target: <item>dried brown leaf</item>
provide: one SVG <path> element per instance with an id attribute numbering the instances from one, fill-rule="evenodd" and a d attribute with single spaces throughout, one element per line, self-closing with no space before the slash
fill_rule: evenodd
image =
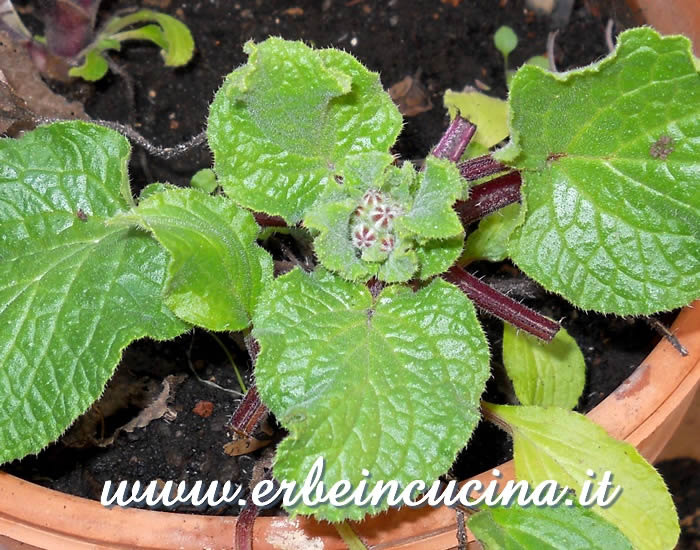
<path id="1" fill-rule="evenodd" d="M 403 116 L 413 116 L 432 109 L 433 105 L 427 92 L 418 79 L 412 76 L 407 76 L 389 88 L 388 93 L 396 105 Z"/>

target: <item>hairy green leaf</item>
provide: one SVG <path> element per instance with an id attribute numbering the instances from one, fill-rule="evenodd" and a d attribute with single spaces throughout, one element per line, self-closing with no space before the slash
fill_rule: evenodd
<path id="1" fill-rule="evenodd" d="M 496 405 L 486 404 L 487 409 L 506 425 L 513 436 L 516 476 L 534 485 L 547 480 L 554 480 L 578 492 L 586 481 L 599 482 L 607 470 L 613 474 L 611 483 L 622 488 L 618 498 L 606 507 L 591 505 L 591 510 L 619 528 L 637 550 L 655 550 L 674 547 L 679 535 L 679 525 L 673 502 L 660 475 L 641 456 L 633 446 L 612 438 L 600 427 L 581 414 L 556 408 Z M 586 474 L 590 469 L 597 478 Z"/>
<path id="2" fill-rule="evenodd" d="M 192 177 L 190 184 L 193 188 L 199 189 L 208 193 L 213 193 L 216 189 L 218 185 L 214 171 L 208 168 L 198 170 Z"/>
<path id="3" fill-rule="evenodd" d="M 499 143 L 509 135 L 508 118 L 508 102 L 498 98 L 492 97 L 477 91 L 459 92 L 447 90 L 444 96 L 444 103 L 452 119 L 458 113 L 478 127 L 470 144 L 478 143 L 487 149 Z"/>
<path id="4" fill-rule="evenodd" d="M 215 331 L 227 331 L 242 330 L 250 324 L 250 317 L 262 289 L 272 278 L 272 260 L 268 253 L 255 244 L 259 229 L 252 215 L 236 206 L 230 199 L 222 196 L 211 196 L 200 190 L 171 188 L 149 195 L 131 212 L 118 216 L 111 223 L 138 225 L 150 230 L 171 256 L 166 287 L 166 303 L 182 320 Z"/>
<path id="5" fill-rule="evenodd" d="M 585 385 L 585 361 L 583 355 L 576 342 L 563 327 L 559 330 L 552 341 L 546 343 L 531 335 L 520 331 L 506 322 L 504 326 L 503 343 L 503 360 L 506 371 L 513 384 L 517 398 L 524 405 L 554 406 L 569 409 L 574 408 L 577 404 Z"/>
<path id="6" fill-rule="evenodd" d="M 85 56 L 83 63 L 79 66 L 70 68 L 68 72 L 69 76 L 74 77 L 79 77 L 91 82 L 99 80 L 106 74 L 109 68 L 108 63 L 100 51 L 94 50 L 89 50 Z"/>
<path id="7" fill-rule="evenodd" d="M 314 50 L 302 43 L 271 38 L 259 44 L 247 43 L 244 49 L 249 55 L 249 62 L 229 75 L 211 106 L 207 129 L 210 146 L 214 153 L 215 169 L 225 192 L 244 207 L 284 217 L 290 224 L 298 222 L 323 191 L 343 175 L 343 163 L 346 156 L 368 151 L 388 152 L 400 131 L 402 118 L 387 93 L 382 88 L 378 75 L 367 70 L 349 54 L 334 49 Z"/>
<path id="8" fill-rule="evenodd" d="M 412 234 L 421 239 L 443 239 L 460 235 L 464 230 L 458 216 L 452 207 L 456 200 L 462 197 L 466 186 L 454 164 L 447 160 L 430 157 L 426 160 L 424 172 L 419 175 L 416 190 L 412 198 L 412 203 L 408 209 L 396 219 L 397 230 L 401 232 L 405 230 L 408 234 Z"/>
<path id="9" fill-rule="evenodd" d="M 699 295 L 700 287 L 700 108 L 700 78 L 694 66 L 689 41 L 682 36 L 662 37 L 649 27 L 622 32 L 615 53 L 588 68 L 555 75 L 532 66 L 523 67 L 514 79 L 510 95 L 512 142 L 498 156 L 522 171 L 523 208 L 520 226 L 512 236 L 509 255 L 524 272 L 548 289 L 558 293 L 581 308 L 620 314 L 647 314 L 687 304 Z"/>
<path id="10" fill-rule="evenodd" d="M 318 455 L 326 460 L 325 481 L 329 486 L 342 479 L 358 485 L 365 467 L 375 480 L 397 480 L 403 485 L 415 479 L 431 482 L 449 468 L 459 450 L 466 444 L 479 417 L 478 404 L 488 375 L 489 349 L 471 303 L 458 289 L 439 279 L 415 293 L 406 286 L 388 286 L 374 301 L 365 285 L 348 282 L 322 269 L 309 275 L 297 269 L 275 281 L 264 294 L 254 316 L 254 335 L 261 345 L 256 365 L 256 383 L 264 402 L 291 434 L 278 446 L 274 471 L 276 478 L 302 483 Z M 313 509 L 300 504 L 291 511 L 334 521 L 357 519 L 386 507 L 332 507 L 326 504 Z"/>
<path id="11" fill-rule="evenodd" d="M 102 34 L 104 36 L 120 42 L 127 40 L 149 40 L 161 48 L 161 53 L 166 66 L 176 67 L 187 64 L 191 59 L 194 52 L 194 41 L 188 27 L 176 18 L 160 12 L 144 9 L 128 15 L 111 19 Z M 147 22 L 156 23 L 129 30 L 122 30 L 132 25 Z"/>
<path id="12" fill-rule="evenodd" d="M 508 254 L 508 241 L 511 234 L 518 222 L 520 213 L 520 204 L 511 204 L 489 215 L 479 222 L 478 228 L 468 235 L 460 262 L 465 264 L 475 260 L 486 260 L 494 262 L 504 261 Z"/>
<path id="13" fill-rule="evenodd" d="M 99 126 L 75 121 L 40 127 L 19 140 L 0 139 L 0 328 L 0 463 L 37 452 L 56 438 L 98 398 L 120 359 L 122 349 L 133 340 L 146 336 L 161 339 L 174 337 L 188 328 L 167 309 L 162 299 L 168 256 L 149 235 L 137 230 L 105 225 L 105 221 L 132 206 L 126 169 L 130 150 L 128 142 L 117 133 Z"/>
<path id="14" fill-rule="evenodd" d="M 630 541 L 613 525 L 587 509 L 576 506 L 540 507 L 531 506 L 527 507 L 512 506 L 485 509 L 468 519 L 468 527 L 484 546 L 485 550 L 611 550 L 633 550 Z"/>
<path id="15" fill-rule="evenodd" d="M 366 153 L 346 159 L 344 184 L 330 187 L 304 217 L 304 225 L 318 232 L 314 245 L 319 261 L 328 269 L 334 270 L 349 280 L 365 281 L 374 275 L 386 283 L 407 281 L 416 275 L 422 279 L 444 272 L 460 255 L 464 239 L 464 230 L 452 206 L 456 200 L 464 195 L 466 184 L 453 163 L 432 157 L 428 158 L 424 172 L 416 172 L 411 163 L 404 163 L 401 168 L 391 165 L 391 155 L 378 153 Z"/>

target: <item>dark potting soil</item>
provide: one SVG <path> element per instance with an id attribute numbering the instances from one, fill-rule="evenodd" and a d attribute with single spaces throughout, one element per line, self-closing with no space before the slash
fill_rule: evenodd
<path id="1" fill-rule="evenodd" d="M 261 40 L 271 35 L 304 40 L 318 47 L 335 46 L 351 52 L 370 68 L 381 73 L 385 87 L 413 75 L 434 107 L 407 119 L 395 152 L 405 159 L 423 159 L 448 124 L 441 98 L 447 88 L 458 90 L 477 79 L 491 87 L 491 93 L 505 98 L 506 91 L 501 57 L 493 45 L 492 34 L 503 23 L 515 28 L 521 42 L 509 60 L 514 68 L 532 55 L 543 54 L 552 19 L 525 10 L 522 1 L 400 0 L 373 2 L 358 0 L 299 1 L 205 0 L 188 2 L 145 0 L 140 4 L 167 12 L 185 21 L 192 31 L 198 48 L 195 58 L 185 69 L 164 69 L 153 46 L 131 45 L 115 58 L 133 82 L 133 106 L 124 80 L 112 74 L 96 85 L 79 84 L 60 91 L 82 99 L 92 117 L 130 123 L 155 144 L 171 145 L 185 141 L 203 129 L 209 103 L 226 74 L 246 60 L 241 48 L 247 39 Z M 224 426 L 239 400 L 231 394 L 204 383 L 192 376 L 191 364 L 201 379 L 239 391 L 232 366 L 219 346 L 204 332 L 196 331 L 169 343 L 135 342 L 125 353 L 106 400 L 90 421 L 81 421 L 69 434 L 75 449 L 56 442 L 39 455 L 9 465 L 5 470 L 46 486 L 80 496 L 99 499 L 105 480 L 229 481 L 246 485 L 260 451 L 241 457 L 230 457 L 221 450 L 231 438 Z M 588 382 L 578 410 L 588 411 L 623 381 L 659 340 L 644 322 L 585 314 L 539 288 L 510 266 L 473 265 L 488 282 L 552 318 L 560 319 L 582 348 L 588 368 Z M 589 63 L 607 54 L 603 31 L 610 16 L 620 29 L 632 25 L 633 15 L 617 3 L 577 1 L 557 40 L 555 54 L 560 70 Z M 136 147 L 130 168 L 135 191 L 152 181 L 166 181 L 185 186 L 196 169 L 210 166 L 211 156 L 204 146 L 170 162 L 146 157 Z M 481 423 L 451 472 L 460 479 L 484 470 L 511 457 L 509 438 L 488 423 Z M 120 432 L 106 448 L 90 444 L 96 439 L 102 440 L 137 414 L 148 400 L 159 393 L 163 378 L 172 374 L 183 377 L 171 392 L 165 417 L 130 432 Z M 493 353 L 493 373 L 485 398 L 499 402 L 513 401 L 512 391 L 503 375 L 500 354 L 502 324 L 483 315 Z M 250 377 L 250 365 L 240 339 L 222 337 L 238 366 Z M 104 13 L 134 6 L 135 1 L 104 1 Z M 239 512 L 237 505 L 202 512 L 226 515 Z"/>

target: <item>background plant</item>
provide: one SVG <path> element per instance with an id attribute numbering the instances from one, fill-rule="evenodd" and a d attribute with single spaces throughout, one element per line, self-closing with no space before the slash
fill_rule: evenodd
<path id="1" fill-rule="evenodd" d="M 52 0 L 43 4 L 44 36 L 32 36 L 19 17 L 11 0 L 0 0 L 0 29 L 9 32 L 12 37 L 27 47 L 37 68 L 43 73 L 53 78 L 65 80 L 71 77 L 80 77 L 89 81 L 100 80 L 109 71 L 108 51 L 120 51 L 123 42 L 130 40 L 144 40 L 152 42 L 160 48 L 166 66 L 177 67 L 186 64 L 193 55 L 194 43 L 189 29 L 182 23 L 169 15 L 146 9 L 121 16 L 113 16 L 96 32 L 95 27 L 100 0 Z"/>
<path id="2" fill-rule="evenodd" d="M 19 140 L 1 140 L 0 227 L 1 313 L 0 359 L 1 369 L 0 461 L 36 452 L 56 438 L 100 393 L 126 344 L 138 337 L 170 338 L 196 325 L 212 330 L 248 330 L 257 383 L 242 406 L 246 413 L 266 405 L 290 434 L 277 448 L 275 476 L 300 483 L 318 454 L 326 456 L 326 482 L 359 481 L 364 467 L 376 478 L 432 481 L 447 470 L 479 421 L 479 404 L 488 373 L 489 351 L 472 302 L 550 344 L 506 331 L 504 357 L 521 406 L 483 404 L 486 416 L 513 434 L 517 477 L 536 483 L 551 478 L 575 488 L 588 478 L 586 470 L 613 470 L 625 493 L 612 508 L 571 509 L 561 532 L 575 531 L 579 521 L 603 526 L 583 534 L 591 547 L 605 547 L 604 533 L 616 528 L 636 548 L 672 548 L 679 528 L 664 482 L 631 446 L 614 440 L 580 414 L 566 411 L 577 403 L 583 380 L 581 353 L 558 324 L 495 292 L 458 264 L 468 224 L 520 200 L 521 204 L 497 239 L 483 238 L 472 257 L 485 257 L 493 242 L 499 245 L 492 258 L 509 257 L 531 277 L 581 308 L 627 315 L 649 314 L 687 304 L 698 295 L 700 275 L 698 170 L 699 112 L 686 106 L 698 104 L 699 83 L 688 40 L 641 29 L 622 34 L 615 54 L 591 67 L 559 75 L 524 66 L 513 79 L 510 100 L 510 144 L 494 154 L 458 162 L 477 128 L 458 116 L 421 169 L 393 163 L 390 151 L 402 119 L 374 75 L 348 54 L 275 39 L 246 46 L 249 63 L 230 74 L 212 104 L 207 128 L 217 182 L 224 195 L 154 184 L 133 199 L 127 176 L 128 142 L 118 134 L 90 124 L 74 122 L 41 127 Z M 271 257 L 256 242 L 260 229 L 251 210 L 265 223 L 297 225 L 311 235 L 320 264 L 310 273 L 299 268 L 273 279 Z M 484 541 L 517 536 L 510 518 L 529 511 L 514 510 L 473 516 Z M 292 509 L 335 522 L 381 510 L 322 507 Z M 543 532 L 557 517 L 545 514 L 532 521 Z M 522 365 L 507 359 L 515 348 L 529 359 Z M 212 191 L 211 173 L 204 173 L 197 184 Z M 586 461 L 573 460 L 585 449 Z"/>

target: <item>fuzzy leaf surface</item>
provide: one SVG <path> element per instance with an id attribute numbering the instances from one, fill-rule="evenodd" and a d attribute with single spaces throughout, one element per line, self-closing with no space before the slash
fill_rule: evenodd
<path id="1" fill-rule="evenodd" d="M 131 212 L 119 217 L 116 221 L 121 224 L 135 224 L 150 230 L 171 256 L 166 287 L 166 303 L 176 315 L 187 322 L 215 331 L 229 331 L 242 330 L 250 324 L 250 317 L 264 285 L 272 280 L 272 257 L 255 243 L 259 228 L 250 212 L 242 210 L 231 200 L 222 196 L 213 196 L 196 189 L 171 188 L 150 195 Z"/>
<path id="2" fill-rule="evenodd" d="M 577 404 L 585 386 L 585 360 L 578 345 L 565 329 L 561 328 L 550 342 L 546 343 L 506 323 L 504 327 L 503 342 L 503 362 L 507 373 L 513 384 L 517 398 L 524 405 L 552 406 L 573 409 Z"/>
<path id="3" fill-rule="evenodd" d="M 522 171 L 523 216 L 510 244 L 510 256 L 528 276 L 582 308 L 624 315 L 649 314 L 687 304 L 700 293 L 700 136 L 700 76 L 695 69 L 689 41 L 682 36 L 662 37 L 649 27 L 622 32 L 615 53 L 591 67 L 556 75 L 532 66 L 521 67 L 512 84 L 510 95 L 512 142 L 497 156 Z"/>
<path id="4" fill-rule="evenodd" d="M 632 550 L 632 544 L 616 527 L 587 509 L 577 506 L 538 507 L 532 506 L 526 508 L 513 505 L 509 507 L 498 507 L 485 509 L 471 517 L 468 522 L 468 527 L 484 546 L 485 550 L 527 550 L 536 548 L 542 550 Z"/>
<path id="5" fill-rule="evenodd" d="M 256 383 L 263 401 L 291 433 L 278 447 L 274 469 L 276 478 L 303 482 L 318 455 L 326 458 L 324 481 L 330 485 L 343 478 L 357 486 L 363 467 L 376 479 L 395 479 L 404 485 L 412 480 L 433 481 L 450 467 L 458 451 L 466 444 L 479 418 L 478 405 L 488 375 L 489 351 L 471 302 L 457 289 L 438 278 L 415 294 L 409 287 L 395 285 L 385 288 L 374 301 L 365 285 L 349 282 L 322 269 L 310 275 L 297 269 L 277 279 L 265 293 L 255 314 L 253 334 L 261 345 L 256 365 Z M 340 509 L 326 504 L 313 508 L 297 505 L 291 512 L 312 515 L 331 521 L 358 519 L 387 507 L 383 506 L 362 508 L 352 505 Z"/>
<path id="6" fill-rule="evenodd" d="M 606 470 L 613 473 L 612 485 L 623 487 L 619 497 L 608 507 L 593 505 L 590 509 L 620 529 L 636 550 L 655 550 L 674 547 L 679 535 L 679 526 L 674 504 L 663 480 L 653 467 L 629 444 L 610 437 L 605 430 L 581 414 L 556 408 L 496 405 L 488 404 L 487 409 L 508 425 L 513 437 L 516 477 L 534 485 L 551 479 L 574 490 L 580 490 L 584 482 L 593 479 L 586 474 L 587 469 L 593 470 L 598 481 Z"/>
<path id="7" fill-rule="evenodd" d="M 478 228 L 468 235 L 461 260 L 464 264 L 476 260 L 487 260 L 493 262 L 503 261 L 508 256 L 508 243 L 510 236 L 518 222 L 521 208 L 519 204 L 511 204 L 489 215 L 479 222 Z"/>
<path id="8" fill-rule="evenodd" d="M 145 9 L 124 16 L 112 18 L 105 28 L 102 35 L 118 42 L 129 40 L 149 40 L 161 48 L 161 55 L 166 66 L 175 67 L 187 64 L 193 56 L 194 50 L 194 40 L 188 27 L 176 18 L 161 12 Z M 124 29 L 136 24 L 150 22 L 156 23 L 129 30 Z"/>
<path id="9" fill-rule="evenodd" d="M 367 70 L 349 54 L 334 49 L 314 50 L 302 43 L 271 38 L 259 44 L 247 43 L 244 49 L 249 55 L 248 63 L 230 74 L 211 105 L 207 131 L 210 146 L 214 154 L 216 172 L 224 191 L 240 204 L 253 210 L 281 216 L 290 223 L 297 223 L 321 193 L 343 173 L 343 162 L 346 156 L 368 151 L 388 152 L 400 131 L 402 120 L 400 113 L 382 87 L 378 75 Z"/>
<path id="10" fill-rule="evenodd" d="M 37 452 L 60 436 L 66 428 L 98 398 L 117 365 L 123 348 L 135 339 L 147 336 L 158 339 L 172 338 L 188 328 L 169 311 L 162 299 L 168 256 L 158 243 L 142 231 L 105 225 L 105 221 L 132 206 L 126 168 L 130 151 L 129 143 L 113 130 L 78 121 L 40 127 L 19 140 L 0 139 L 0 336 L 0 463 Z"/>

